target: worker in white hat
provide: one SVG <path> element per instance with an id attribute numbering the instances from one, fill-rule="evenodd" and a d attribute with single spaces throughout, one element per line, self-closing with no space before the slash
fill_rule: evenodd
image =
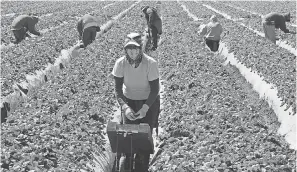
<path id="1" fill-rule="evenodd" d="M 122 57 L 116 60 L 112 73 L 114 77 L 115 83 L 115 88 L 116 96 L 117 100 L 121 107 L 124 112 L 122 123 L 127 124 L 131 124 L 148 123 L 151 129 L 156 128 L 158 124 L 158 119 L 160 111 L 159 79 L 159 71 L 157 61 L 151 57 L 143 53 L 141 49 L 141 45 L 134 40 L 129 40 L 127 39 L 124 46 L 125 55 Z M 142 157 L 143 161 L 136 161 L 135 168 L 137 168 L 136 171 L 140 171 L 147 172 L 148 170 L 149 161 L 150 153 L 143 153 L 135 156 L 137 160 Z M 125 156 L 127 158 L 131 157 L 131 154 Z M 128 163 L 131 161 L 125 161 Z"/>

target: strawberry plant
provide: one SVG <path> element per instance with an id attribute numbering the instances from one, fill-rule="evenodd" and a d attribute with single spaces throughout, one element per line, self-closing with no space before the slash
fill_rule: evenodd
<path id="1" fill-rule="evenodd" d="M 230 52 L 234 52 L 234 56 L 247 67 L 256 72 L 267 82 L 275 85 L 278 91 L 278 95 L 287 105 L 287 107 L 292 107 L 294 115 L 296 112 L 296 104 L 292 102 L 294 102 L 296 95 L 295 87 L 296 77 L 294 77 L 295 71 L 295 64 L 291 62 L 295 60 L 295 56 L 286 50 L 275 45 L 270 43 L 270 41 L 264 38 L 259 36 L 248 29 L 244 27 L 237 24 L 237 23 L 227 19 L 219 17 L 220 22 L 221 22 L 225 29 L 224 30 L 222 41 L 226 42 L 228 48 Z M 215 13 L 207 8 L 197 10 L 196 6 L 202 6 L 202 2 L 195 3 L 189 1 L 187 7 L 189 7 L 190 11 L 196 15 L 201 17 L 201 14 L 210 14 Z"/>
<path id="2" fill-rule="evenodd" d="M 264 33 L 262 24 L 262 20 L 261 16 L 242 11 L 231 7 L 223 3 L 214 3 L 210 2 L 206 4 L 210 4 L 213 8 L 217 9 L 222 12 L 225 13 L 230 16 L 234 19 L 244 18 L 245 19 L 238 21 L 243 23 L 247 26 L 251 28 L 260 32 Z M 282 31 L 279 29 L 277 29 L 276 32 L 278 38 L 283 41 L 290 45 L 294 48 L 296 49 L 296 35 L 294 34 L 286 34 Z M 291 31 L 296 31 L 296 27 L 291 26 L 290 23 L 286 23 L 287 28 Z M 289 9 L 292 11 L 285 11 L 288 12 L 294 13 L 292 21 L 293 21 L 296 9 Z M 285 9 L 278 9 L 278 10 L 274 12 L 280 12 Z M 280 4 L 274 4 L 270 6 L 274 6 L 276 7 Z M 272 11 L 267 11 L 266 10 L 267 14 L 271 12 Z M 253 4 L 252 1 L 251 4 Z M 260 5 L 259 3 L 258 6 Z M 266 14 L 265 12 L 264 15 Z"/>
<path id="3" fill-rule="evenodd" d="M 159 139 L 165 142 L 161 153 L 150 167 L 152 171 L 288 171 L 296 170 L 296 151 L 290 148 L 284 137 L 276 134 L 280 124 L 274 112 L 265 100 L 259 99 L 258 95 L 235 67 L 228 64 L 224 65 L 221 57 L 209 51 L 196 33 L 197 28 L 179 3 L 167 1 L 161 4 L 164 32 L 161 36 L 165 41 L 156 52 L 160 71 L 160 77 L 165 88 L 165 92 L 162 99 L 163 107 L 159 122 L 165 132 L 159 135 Z M 18 109 L 8 117 L 7 122 L 1 124 L 1 171 L 78 171 L 83 169 L 87 171 L 93 171 L 88 164 L 96 166 L 96 156 L 105 151 L 104 126 L 112 116 L 115 104 L 114 89 L 114 82 L 110 74 L 116 59 L 124 55 L 123 48 L 124 39 L 128 33 L 137 31 L 142 32 L 145 26 L 144 18 L 136 17 L 141 15 L 140 7 L 144 5 L 154 6 L 155 2 L 144 1 L 135 6 L 132 10 L 106 33 L 96 40 L 85 49 L 78 50 L 78 56 L 73 56 L 68 65 L 58 74 L 54 76 L 37 90 L 33 90 L 27 100 L 21 104 Z M 283 90 L 279 94 L 285 96 L 291 93 L 285 93 L 291 83 L 285 77 L 291 79 L 291 75 L 292 64 L 288 63 L 292 58 L 283 49 L 279 49 L 277 54 L 275 45 L 271 45 L 243 28 L 219 16 L 219 20 L 225 25 L 226 32 L 238 34 L 237 36 L 225 38 L 228 47 L 237 54 L 242 53 L 236 57 L 256 71 L 263 73 L 264 78 Z M 57 52 L 68 46 L 68 42 L 76 33 L 66 34 L 74 24 L 68 24 L 70 26 L 55 30 L 63 36 L 56 37 L 52 36 L 45 40 L 39 39 L 34 40 L 49 47 L 58 48 Z M 210 16 L 215 13 L 195 2 L 181 2 L 194 14 L 207 22 Z M 24 55 L 30 64 L 30 57 L 23 54 L 48 54 L 37 50 L 25 50 L 20 47 L 9 53 L 16 52 L 19 56 Z M 111 6 L 112 11 L 107 10 L 108 15 L 122 12 L 124 7 L 128 7 L 133 3 L 124 1 L 123 5 Z M 20 68 L 26 61 L 15 62 L 10 56 L 5 56 L 13 70 L 16 63 Z M 254 38 L 253 42 L 262 47 L 263 52 L 252 46 L 250 37 Z M 32 66 L 33 67 L 45 62 L 41 60 Z M 32 40 L 31 45 L 42 48 Z M 8 77 L 23 78 L 14 74 Z M 1 72 L 9 69 L 1 67 Z M 274 68 L 282 68 L 278 72 Z M 32 71 L 26 68 L 22 71 Z"/>
<path id="4" fill-rule="evenodd" d="M 180 14 L 182 8 L 174 3 L 167 2 L 162 4 L 162 9 L 167 17 L 164 27 L 169 34 L 165 36 L 167 43 L 162 45 L 159 50 L 160 52 L 159 60 L 162 71 L 162 78 L 166 79 L 165 83 L 164 107 L 161 117 L 161 125 L 166 131 L 161 137 L 166 143 L 161 154 L 154 164 L 151 168 L 152 171 L 220 171 L 228 170 L 231 171 L 259 171 L 264 169 L 274 171 L 281 169 L 293 170 L 297 165 L 293 162 L 295 158 L 295 151 L 289 149 L 287 144 L 283 137 L 277 135 L 276 131 L 279 126 L 276 116 L 267 103 L 263 100 L 258 99 L 258 95 L 252 89 L 251 85 L 246 82 L 237 69 L 229 65 L 223 66 L 220 59 L 199 43 L 199 38 L 192 34 L 196 27 L 190 24 L 190 19 L 185 12 Z M 204 14 L 204 10 L 193 5 L 194 3 L 190 6 L 197 9 L 197 16 Z M 278 164 L 276 159 L 274 161 L 270 152 L 274 152 L 282 163 Z M 176 27 L 168 27 L 173 25 Z M 284 153 L 280 153 L 282 149 Z"/>

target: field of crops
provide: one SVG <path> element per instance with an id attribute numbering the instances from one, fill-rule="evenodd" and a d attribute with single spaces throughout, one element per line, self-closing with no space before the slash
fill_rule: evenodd
<path id="1" fill-rule="evenodd" d="M 270 83 L 277 89 L 278 96 L 292 117 L 296 117 L 296 60 L 296 55 L 256 34 L 236 21 L 230 20 L 207 7 L 219 10 L 235 18 L 244 18 L 239 21 L 251 28 L 263 32 L 258 15 L 250 13 L 252 12 L 263 14 L 273 11 L 296 13 L 294 2 L 283 3 L 261 2 L 243 2 L 173 1 L 162 1 L 160 6 L 163 25 L 162 43 L 152 58 L 158 59 L 161 80 L 164 87 L 161 115 L 159 121 L 163 131 L 157 139 L 165 143 L 155 161 L 150 168 L 150 172 L 207 172 L 243 171 L 258 172 L 296 172 L 296 136 L 293 139 L 295 143 L 289 143 L 286 135 L 277 133 L 282 124 L 279 115 L 286 113 L 276 112 L 269 104 L 269 100 L 262 99 L 236 67 L 225 61 L 225 57 L 219 53 L 211 53 L 197 34 L 199 23 L 207 23 L 211 15 L 216 14 L 224 29 L 222 41 L 238 61 L 259 74 L 265 82 Z M 105 152 L 104 125 L 112 118 L 116 104 L 114 93 L 114 82 L 110 75 L 115 61 L 124 54 L 123 49 L 124 36 L 131 32 L 143 32 L 146 23 L 141 16 L 140 8 L 144 5 L 157 6 L 155 1 L 76 1 L 72 2 L 58 1 L 38 2 L 32 1 L 1 1 L 1 100 L 5 100 L 16 91 L 13 85 L 26 80 L 26 75 L 45 69 L 47 64 L 54 64 L 61 52 L 73 47 L 77 40 L 76 21 L 87 12 L 93 12 L 102 24 L 114 19 L 111 29 L 99 36 L 88 48 L 70 52 L 70 61 L 61 66 L 59 72 L 55 73 L 26 96 L 13 111 L 9 111 L 7 121 L 1 124 L 1 171 L 81 171 L 99 171 L 94 154 L 99 155 Z M 9 26 L 15 16 L 24 13 L 33 13 L 43 17 L 36 27 L 44 32 L 42 37 L 34 37 L 14 46 L 7 46 L 12 39 Z M 286 35 L 282 32 L 280 39 L 296 49 L 296 35 Z M 133 5 L 136 5 L 117 21 L 113 18 Z M 189 16 L 189 12 L 200 20 L 195 21 Z M 293 30 L 296 23 L 292 22 L 288 28 Z M 7 108 L 2 108 L 1 113 L 6 112 Z M 292 21 L 297 20 L 294 14 Z M 92 168 L 86 164 L 94 164 Z"/>

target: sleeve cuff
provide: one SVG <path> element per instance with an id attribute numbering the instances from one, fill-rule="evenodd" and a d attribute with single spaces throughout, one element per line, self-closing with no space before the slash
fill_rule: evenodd
<path id="1" fill-rule="evenodd" d="M 147 104 L 143 104 L 142 108 L 147 111 L 149 110 L 149 106 Z"/>

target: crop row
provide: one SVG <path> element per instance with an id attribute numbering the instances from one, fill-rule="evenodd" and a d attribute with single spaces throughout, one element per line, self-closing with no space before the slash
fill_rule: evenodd
<path id="1" fill-rule="evenodd" d="M 37 70 L 42 70 L 46 64 L 50 63 L 54 63 L 55 60 L 59 55 L 62 49 L 68 48 L 70 46 L 74 44 L 77 39 L 77 35 L 76 30 L 72 29 L 76 26 L 74 25 L 69 25 L 58 29 L 53 32 L 49 32 L 42 36 L 43 37 L 38 37 L 21 42 L 20 44 L 9 49 L 2 50 L 1 54 L 2 58 L 1 72 L 2 84 L 2 90 L 1 96 L 5 96 L 12 92 L 12 87 L 15 82 L 20 82 L 21 80 L 25 80 L 25 76 L 28 74 L 33 74 Z M 58 32 L 60 36 L 56 36 Z"/>
<path id="2" fill-rule="evenodd" d="M 290 21 L 296 24 L 296 2 L 294 1 L 259 1 L 261 2 L 255 1 L 248 1 L 242 2 L 234 1 L 230 1 L 226 2 L 225 0 L 224 4 L 227 4 L 233 6 L 240 7 L 243 9 L 248 10 L 259 13 L 263 15 L 267 14 L 271 12 L 287 13 L 289 12 L 291 13 L 292 21 Z"/>
<path id="3" fill-rule="evenodd" d="M 71 2 L 61 2 L 61 6 L 56 6 L 56 2 L 50 1 L 44 2 L 38 1 L 40 2 L 36 2 L 30 1 L 32 2 L 20 1 L 16 2 L 10 1 L 1 1 L 1 16 L 8 17 L 10 16 L 4 16 L 7 14 L 13 14 L 11 13 L 19 14 L 34 13 L 41 14 L 45 14 L 48 12 L 54 12 L 57 10 L 68 8 L 68 4 Z M 73 5 L 76 5 L 74 2 Z"/>
<path id="4" fill-rule="evenodd" d="M 83 1 L 85 2 L 79 1 L 70 1 L 68 2 L 64 1 L 60 1 L 58 6 L 56 2 L 51 1 L 45 2 L 15 2 L 4 1 L 2 2 L 1 3 L 1 13 L 2 19 L 8 19 L 15 16 L 23 14 L 34 14 L 38 16 L 45 16 L 51 13 L 58 13 L 63 12 L 67 13 L 67 10 L 73 8 L 84 9 L 86 5 L 87 6 L 93 6 L 98 7 L 98 5 L 106 5 L 110 3 L 113 3 L 115 1 L 102 1 L 98 2 L 92 1 Z M 83 12 L 83 10 L 77 10 L 77 14 Z M 11 14 L 13 13 L 16 15 L 8 15 Z M 2 21 L 1 26 L 4 24 Z"/>
<path id="5" fill-rule="evenodd" d="M 24 4 L 20 4 L 24 2 L 17 2 L 15 3 L 19 5 L 23 5 L 22 8 L 27 10 L 25 11 L 17 11 L 17 13 L 12 13 L 15 15 L 8 15 L 11 13 L 5 14 L 7 13 L 3 13 L 1 16 L 1 28 L 6 27 L 10 25 L 12 23 L 13 19 L 19 15 L 28 14 L 32 14 L 36 15 L 40 17 L 46 16 L 53 13 L 54 12 L 65 12 L 69 9 L 76 7 L 76 9 L 78 4 L 80 6 L 84 4 L 80 3 L 77 3 L 69 2 L 73 4 L 70 6 L 67 5 L 70 3 L 62 2 L 61 2 L 59 6 L 47 3 L 54 3 L 52 2 L 40 3 L 40 4 L 37 2 L 32 4 L 29 2 L 28 1 L 28 5 Z M 13 9 L 17 10 L 18 8 L 19 7 L 12 6 L 10 7 L 5 7 L 9 9 Z M 46 13 L 39 13 L 35 11 L 38 10 L 44 10 L 46 9 L 48 10 L 44 12 Z M 25 7 L 27 6 L 32 6 L 31 8 Z M 44 6 L 42 7 L 38 7 L 39 5 Z M 1 9 L 3 10 L 3 5 Z"/>
<path id="6" fill-rule="evenodd" d="M 55 29 L 45 33 L 42 37 L 33 38 L 28 40 L 25 40 L 20 43 L 12 48 L 2 49 L 1 51 L 2 63 L 1 67 L 2 79 L 2 90 L 1 96 L 5 96 L 12 92 L 12 87 L 14 82 L 19 82 L 25 79 L 26 74 L 31 74 L 35 72 L 35 70 L 42 70 L 47 63 L 53 63 L 60 54 L 61 50 L 73 45 L 78 38 L 78 34 L 76 30 L 76 22 L 72 21 L 71 23 L 66 24 L 61 27 Z M 113 16 L 119 13 L 122 9 L 115 6 L 110 6 L 109 14 Z M 94 13 L 98 14 L 98 19 L 102 21 L 102 24 L 107 21 L 103 14 L 99 15 L 103 10 L 95 10 Z M 121 7 L 128 7 L 133 3 L 121 2 Z"/>
<path id="7" fill-rule="evenodd" d="M 193 34 L 196 26 L 191 25 L 191 20 L 185 12 L 181 12 L 182 8 L 173 2 L 162 2 L 162 8 L 164 24 L 164 38 L 167 44 L 162 44 L 159 50 L 160 54 L 159 58 L 160 66 L 162 70 L 162 78 L 167 80 L 164 83 L 165 89 L 163 109 L 160 121 L 161 127 L 165 130 L 164 134 L 159 137 L 166 143 L 161 149 L 163 150 L 159 157 L 151 168 L 151 171 L 166 172 L 181 171 L 246 171 L 251 170 L 258 171 L 266 169 L 266 171 L 290 171 L 296 168 L 295 159 L 296 158 L 295 151 L 290 150 L 284 139 L 276 134 L 276 130 L 279 126 L 274 112 L 270 109 L 268 104 L 263 100 L 258 99 L 258 95 L 253 91 L 251 87 L 240 74 L 238 70 L 229 65 L 223 67 L 221 58 L 208 51 L 201 42 L 197 35 Z M 203 6 L 198 8 L 193 5 L 190 7 L 204 11 Z M 186 5 L 189 2 L 181 2 Z"/>
<path id="8" fill-rule="evenodd" d="M 74 4 L 69 8 L 65 8 L 62 10 L 56 9 L 56 12 L 52 13 L 51 15 L 45 16 L 37 16 L 42 17 L 36 26 L 36 27 L 39 31 L 56 27 L 64 23 L 64 22 L 68 22 L 68 23 L 77 21 L 79 17 L 83 16 L 85 13 L 85 11 L 91 12 L 92 11 L 99 16 L 102 16 L 102 8 L 108 3 L 104 2 L 91 2 L 91 1 L 87 3 L 82 1 L 80 2 L 69 2 Z M 3 18 L 2 16 L 1 27 L 1 44 L 5 43 L 8 44 L 12 39 L 12 33 L 10 30 L 10 26 L 12 22 L 15 17 L 14 15 L 14 18 Z M 59 2 L 59 5 L 56 4 L 55 7 L 59 8 L 61 4 L 62 7 L 63 5 L 64 4 Z M 100 18 L 98 18 L 101 22 Z M 81 3 L 79 4 L 76 3 Z M 80 9 L 85 9 L 83 10 Z"/>
<path id="9" fill-rule="evenodd" d="M 296 111 L 296 106 L 295 102 L 296 94 L 295 84 L 296 80 L 295 73 L 295 64 L 291 62 L 295 60 L 296 56 L 295 56 L 286 50 L 279 47 L 271 43 L 266 39 L 257 35 L 251 31 L 244 27 L 237 24 L 237 23 L 221 17 L 219 16 L 221 22 L 224 27 L 224 35 L 223 40 L 227 45 L 230 52 L 234 52 L 235 57 L 253 71 L 257 71 L 259 75 L 263 77 L 266 82 L 274 84 L 278 90 L 278 96 L 283 99 L 283 102 L 287 103 L 288 107 L 292 106 L 295 114 Z M 203 14 L 214 13 L 214 12 L 210 10 L 205 8 L 197 10 L 197 7 L 202 7 L 202 3 L 187 2 L 187 6 L 195 15 L 199 16 Z"/>
<path id="10" fill-rule="evenodd" d="M 85 50 L 79 50 L 79 56 L 73 56 L 70 63 L 58 74 L 44 85 L 37 91 L 32 93 L 27 102 L 22 103 L 19 109 L 14 112 L 2 126 L 2 143 L 4 143 L 2 149 L 2 162 L 5 166 L 18 171 L 35 168 L 39 171 L 53 169 L 62 171 L 77 170 L 89 163 L 94 159 L 92 153 L 98 154 L 103 151 L 103 147 L 104 143 L 102 130 L 108 119 L 112 118 L 113 106 L 115 105 L 113 80 L 109 76 L 116 59 L 123 55 L 122 49 L 125 35 L 136 28 L 140 30 L 139 26 L 140 18 L 131 22 L 131 18 L 125 18 L 118 27 L 114 27 L 91 45 Z M 137 13 L 140 8 L 140 4 L 130 11 L 133 14 Z M 27 163 L 27 161 L 32 161 L 32 163 Z M 16 154 L 13 150 L 17 150 Z"/>
<path id="11" fill-rule="evenodd" d="M 226 5 L 227 4 L 221 3 L 216 3 L 208 2 L 207 4 L 211 5 L 214 8 L 222 12 L 227 14 L 233 18 L 234 19 L 246 16 L 252 16 L 247 18 L 242 21 L 241 22 L 245 24 L 247 26 L 253 29 L 261 32 L 264 33 L 262 25 L 262 20 L 261 16 L 254 15 L 250 14 L 248 15 L 247 12 L 241 11 Z M 275 33 L 280 37 L 282 41 L 285 41 L 290 45 L 296 49 L 296 35 L 294 34 L 285 34 L 284 32 L 280 31 L 279 31 Z M 296 27 L 294 27 L 290 25 L 287 24 L 287 28 L 291 31 L 296 30 Z"/>
<path id="12" fill-rule="evenodd" d="M 161 125 L 167 132 L 160 138 L 166 142 L 163 152 L 152 167 L 152 171 L 204 171 L 218 169 L 226 169 L 238 171 L 252 167 L 265 169 L 271 171 L 277 169 L 282 171 L 295 169 L 296 152 L 289 150 L 287 144 L 282 137 L 275 134 L 279 125 L 274 113 L 263 100 L 259 100 L 257 95 L 234 68 L 221 65 L 222 61 L 207 50 L 194 33 L 195 27 L 180 6 L 174 2 L 162 2 L 162 11 L 164 30 L 162 37 L 166 42 L 158 48 L 161 78 L 166 79 L 165 88 L 164 108 L 160 119 Z M 112 110 L 115 103 L 113 95 L 113 82 L 109 75 L 116 59 L 123 55 L 122 47 L 125 35 L 130 32 L 143 30 L 140 24 L 145 19 L 137 18 L 140 6 L 155 3 L 149 2 L 141 2 L 115 27 L 96 41 L 85 50 L 80 50 L 78 56 L 74 56 L 69 65 L 58 75 L 51 80 L 38 91 L 14 113 L 8 118 L 8 122 L 2 125 L 2 146 L 1 153 L 2 167 L 9 167 L 11 171 L 28 171 L 34 169 L 38 171 L 52 170 L 61 171 L 78 170 L 94 159 L 92 152 L 99 153 L 103 148 L 102 131 L 103 125 L 112 115 Z"/>

